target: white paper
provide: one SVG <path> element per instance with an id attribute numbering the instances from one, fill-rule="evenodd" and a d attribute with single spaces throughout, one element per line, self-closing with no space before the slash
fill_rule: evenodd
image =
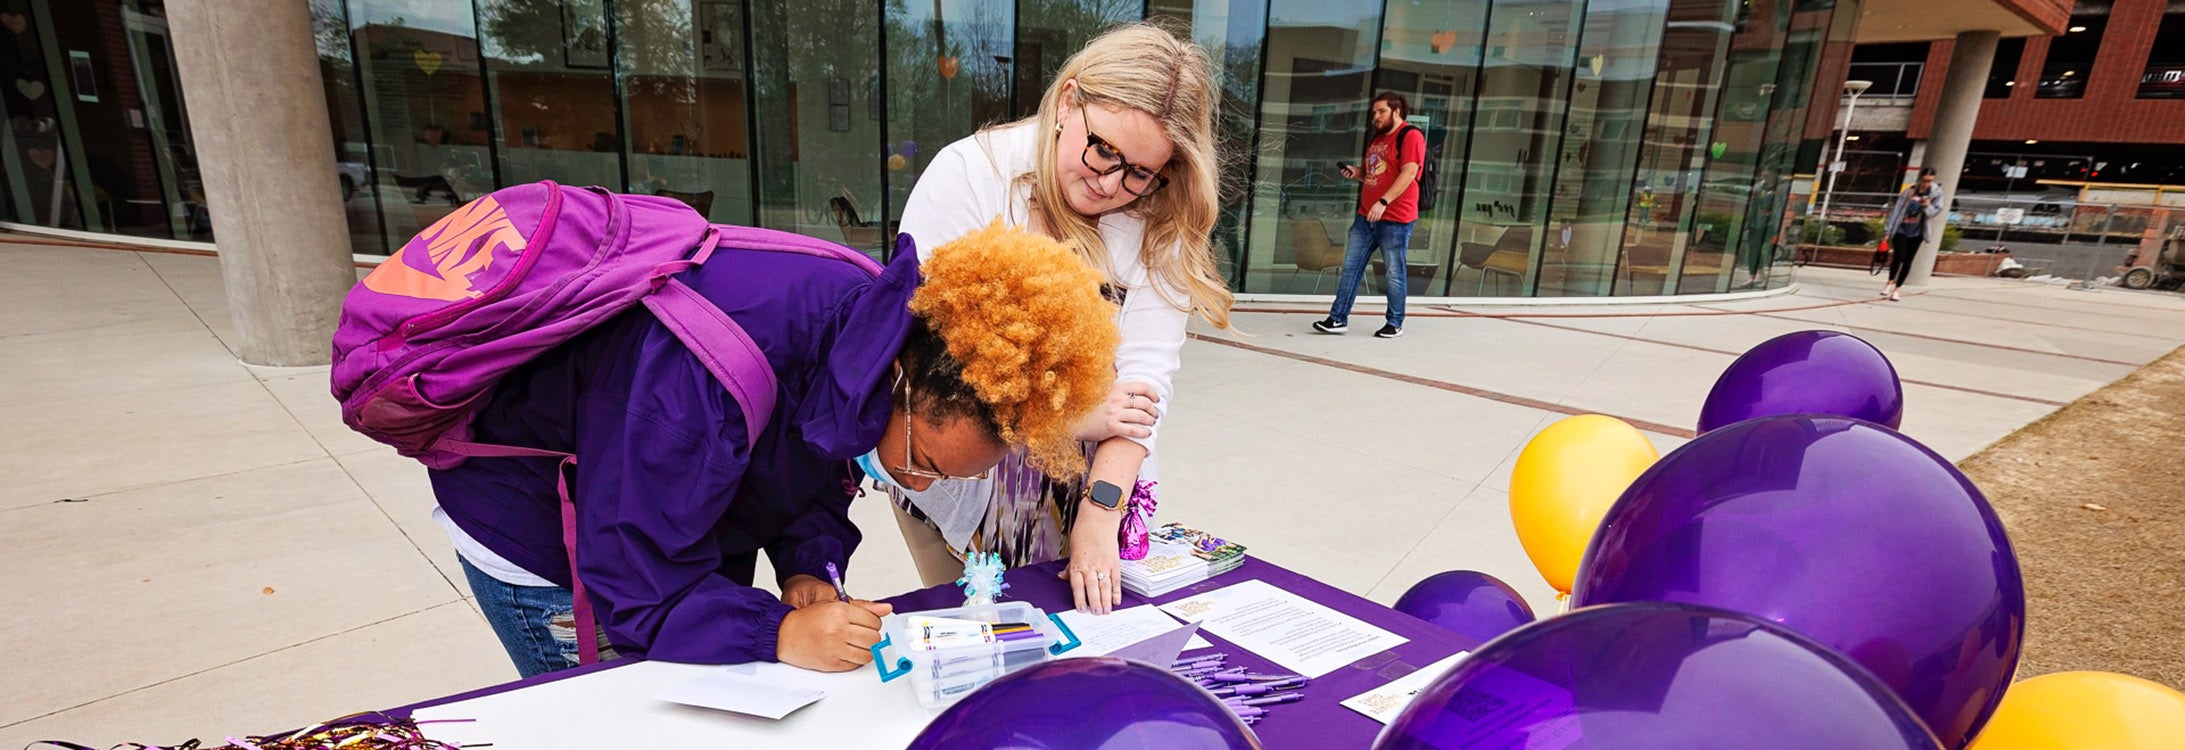
<path id="1" fill-rule="evenodd" d="M 1316 678 L 1363 658 L 1408 642 L 1406 638 L 1275 587 L 1261 580 L 1251 580 L 1160 606 L 1166 612 L 1184 620 L 1201 622 L 1202 630 L 1272 661 L 1297 675 Z"/>
<path id="2" fill-rule="evenodd" d="M 1438 677 L 1447 672 L 1470 653 L 1459 652 L 1453 655 L 1380 687 L 1341 702 L 1340 704 L 1386 725 Z"/>
<path id="3" fill-rule="evenodd" d="M 668 748 L 783 747 L 900 748 L 906 746 L 938 713 L 920 708 L 904 680 L 881 684 L 870 665 L 845 674 L 849 680 L 828 698 L 777 721 L 674 704 L 653 698 L 665 688 L 705 675 L 718 667 L 646 661 L 415 712 L 416 719 L 445 721 L 421 726 L 430 738 L 454 744 L 494 743 L 494 747 L 528 750 L 591 750 L 620 747 Z"/>
<path id="4" fill-rule="evenodd" d="M 1178 629 L 1183 624 L 1151 604 L 1112 611 L 1109 615 L 1097 615 L 1070 610 L 1056 614 L 1083 645 L 1065 654 L 1069 656 L 1093 656 L 1109 654 L 1117 650 Z M 1187 651 L 1213 647 L 1211 643 L 1194 634 L 1183 649 Z"/>
<path id="5" fill-rule="evenodd" d="M 823 673 L 778 663 L 750 663 L 724 666 L 704 676 L 673 685 L 654 696 L 660 700 L 686 705 L 734 712 L 778 720 L 798 709 L 827 697 L 854 673 Z"/>

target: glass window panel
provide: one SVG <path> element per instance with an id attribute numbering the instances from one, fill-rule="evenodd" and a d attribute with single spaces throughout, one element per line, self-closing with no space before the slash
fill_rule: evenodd
<path id="1" fill-rule="evenodd" d="M 1529 294 L 1534 286 L 1539 251 L 1545 246 L 1553 170 L 1561 145 L 1581 3 L 1565 0 L 1496 0 L 1490 14 L 1478 104 L 1480 121 L 1475 127 L 1465 173 L 1464 220 L 1467 225 L 1464 240 L 1489 246 L 1493 251 L 1491 267 L 1523 270 L 1518 279 L 1518 294 Z M 1524 253 L 1527 262 L 1519 264 L 1513 253 Z"/>
<path id="2" fill-rule="evenodd" d="M 383 235 L 389 254 L 412 236 L 463 203 L 493 190 L 496 185 L 473 9 L 466 3 L 414 3 L 408 0 L 349 0 L 349 19 L 354 56 L 364 95 L 365 125 L 371 136 L 371 176 L 385 222 Z"/>
<path id="3" fill-rule="evenodd" d="M 592 185 L 623 190 L 620 126 L 611 63 L 610 29 L 604 0 L 477 0 L 477 13 L 498 149 L 500 184 L 517 184 L 548 179 L 571 185 Z"/>
<path id="4" fill-rule="evenodd" d="M 1256 115 L 1259 98 L 1261 53 L 1266 29 L 1266 3 L 1262 0 L 1158 0 L 1151 4 L 1149 15 L 1181 24 L 1210 55 L 1221 94 L 1217 147 L 1223 167 L 1223 205 L 1214 230 L 1217 260 L 1232 289 L 1247 291 L 1242 276 L 1247 248 L 1243 235 L 1249 221 L 1251 201 L 1245 199 L 1254 183 L 1254 155 L 1258 138 Z"/>
<path id="5" fill-rule="evenodd" d="M 758 180 L 756 219 L 761 226 L 832 239 L 882 258 L 890 233 L 884 220 L 883 174 L 888 155 L 883 146 L 883 121 L 870 113 L 871 85 L 880 74 L 880 8 L 868 0 L 751 0 L 751 38 L 771 40 L 754 48 L 753 86 Z M 984 63 L 959 63 L 958 81 L 966 69 L 984 71 L 974 77 L 1004 81 L 998 65 L 989 55 Z"/>
<path id="6" fill-rule="evenodd" d="M 2050 39 L 2035 97 L 2040 98 L 2083 99 L 2110 11 L 2109 3 L 2098 0 L 2083 0 L 2075 5 L 2065 34 Z"/>
<path id="7" fill-rule="evenodd" d="M 356 83 L 357 73 L 350 42 L 346 12 L 341 0 L 311 0 L 313 26 L 337 162 L 343 208 L 353 254 L 385 254 L 386 246 L 380 232 L 381 223 L 379 193 L 373 188 L 371 134 L 364 125 Z"/>
<path id="8" fill-rule="evenodd" d="M 2171 6 L 2160 21 L 2145 67 L 2137 94 L 2137 98 L 2185 98 L 2185 8 Z"/>
<path id="9" fill-rule="evenodd" d="M 1691 239 L 1685 247 L 1683 272 L 1697 282 L 1714 284 L 1708 291 L 1756 287 L 1762 284 L 1777 249 L 1773 235 L 1781 229 L 1788 180 L 1783 177 L 1793 166 L 1784 155 L 1769 133 L 1771 106 L 1782 87 L 1779 77 L 1790 20 L 1786 0 L 1764 0 L 1746 8 L 1768 11 L 1766 18 L 1742 17 L 1740 34 L 1732 40 L 1718 117 L 1720 124 L 1709 146 L 1707 169 L 1699 185 L 1695 214 L 1686 221 Z M 1804 119 L 1799 108 L 1782 106 L 1777 127 L 1785 128 L 1774 137 L 1789 139 Z M 1819 83 L 1809 75 L 1794 85 L 1804 91 Z M 1809 94 L 1797 100 L 1811 101 Z"/>
<path id="10" fill-rule="evenodd" d="M 1781 0 L 1756 0 L 1741 27 L 1731 14 L 1737 10 L 1720 0 L 1670 0 L 1659 54 L 1626 224 L 1623 256 L 1615 282 L 1616 295 L 1653 295 L 1670 293 L 1668 285 L 1685 252 L 1697 193 L 1694 177 L 1706 162 L 1717 124 L 1715 115 L 1733 35 L 1740 35 L 1743 55 L 1769 55 L 1781 39 L 1780 28 L 1786 15 Z M 1722 114 L 1750 131 L 1766 120 L 1765 103 L 1748 97 Z"/>
<path id="11" fill-rule="evenodd" d="M 1421 204 L 1433 193 L 1433 207 L 1422 210 L 1413 230 L 1408 256 L 1409 294 L 1427 296 L 1450 295 L 1451 274 L 1463 277 L 1454 294 L 1482 294 L 1492 286 L 1494 274 L 1485 266 L 1470 267 L 1458 262 L 1463 185 L 1461 177 L 1470 144 L 1474 97 L 1481 72 L 1489 0 L 1390 0 L 1386 6 L 1377 89 L 1403 94 L 1411 104 L 1410 120 L 1426 136 L 1432 180 L 1422 171 Z"/>
<path id="12" fill-rule="evenodd" d="M 1591 0 L 1587 7 L 1570 96 L 1570 110 L 1559 149 L 1548 234 L 1544 241 L 1537 296 L 1600 296 L 1610 294 L 1626 236 L 1625 215 L 1633 201 L 1635 172 L 1658 60 L 1668 0 Z M 1725 23 L 1719 18 L 1711 20 L 1719 27 Z"/>
<path id="13" fill-rule="evenodd" d="M 1046 56 L 1058 56 L 1051 64 L 1057 68 L 1075 49 L 1057 49 L 1041 44 L 1030 50 L 1015 50 L 1012 38 L 1017 4 L 1012 0 L 889 0 L 886 11 L 886 70 L 884 113 L 887 143 L 879 147 L 886 162 L 888 199 L 885 209 L 891 225 L 898 219 L 917 178 L 938 151 L 986 126 L 1011 118 L 1012 76 L 1022 69 L 1047 66 Z M 1017 93 L 1027 111 L 1035 106 L 1043 90 L 1031 87 Z M 877 216 L 881 206 L 876 201 L 856 205 L 859 217 Z"/>
<path id="14" fill-rule="evenodd" d="M 1709 293 L 1788 284 L 1788 250 L 1797 240 L 1788 234 L 1787 220 L 1794 190 L 1790 176 L 1798 166 L 1817 162 L 1820 140 L 1801 141 L 1820 76 L 1820 62 L 1824 52 L 1848 46 L 1859 8 L 1856 2 L 1835 2 L 1833 12 L 1827 3 L 1798 2 L 1787 19 L 1781 17 L 1782 4 L 1769 4 L 1770 18 L 1752 20 L 1733 42 L 1721 107 L 1723 124 L 1714 141 L 1723 147 L 1721 156 L 1712 154 L 1701 179 L 1689 241 L 1675 289 L 1681 293 Z M 1748 35 L 1782 33 L 1783 43 L 1744 47 Z"/>
<path id="15" fill-rule="evenodd" d="M 0 79 L 10 83 L 0 91 L 0 112 L 7 120 L 4 136 L 5 170 L 10 203 L 17 220 L 40 226 L 85 229 L 81 192 L 86 182 L 73 129 L 74 107 L 62 103 L 69 97 L 68 88 L 54 73 L 67 65 L 53 38 L 50 13 L 42 12 L 44 3 L 8 0 L 0 5 L 24 27 L 18 32 L 11 26 L 0 33 Z"/>
<path id="16" fill-rule="evenodd" d="M 749 224 L 753 221 L 746 103 L 747 40 L 742 0 L 622 0 L 616 4 L 618 68 L 631 136 L 628 160 L 630 191 L 679 198 L 719 223 Z"/>
<path id="17" fill-rule="evenodd" d="M 169 205 L 144 116 L 145 106 L 117 0 L 91 0 L 51 4 L 50 26 L 61 53 L 56 59 L 68 81 L 66 96 L 54 97 L 71 108 L 82 147 L 83 168 L 88 172 L 92 196 L 86 218 L 91 228 L 131 235 L 172 238 L 173 232 L 167 217 Z"/>
<path id="18" fill-rule="evenodd" d="M 1337 164 L 1360 162 L 1369 125 L 1370 80 L 1380 29 L 1378 7 L 1299 0 L 1275 0 L 1270 4 L 1260 116 L 1260 136 L 1250 235 L 1253 247 L 1243 280 L 1247 288 L 1279 293 L 1332 293 L 1338 281 L 1347 234 L 1357 210 L 1359 185 L 1338 175 Z"/>
<path id="19" fill-rule="evenodd" d="M 139 115 L 130 116 L 132 128 L 140 119 L 152 153 L 151 166 L 157 171 L 165 205 L 162 220 L 168 229 L 166 236 L 181 240 L 209 241 L 213 239 L 209 214 L 206 210 L 202 179 L 196 164 L 194 142 L 177 72 L 163 0 L 122 0 L 120 12 L 141 101 L 145 107 Z"/>
<path id="20" fill-rule="evenodd" d="M 1013 70 L 1014 87 L 1010 109 L 1012 119 L 1027 117 L 1036 112 L 1040 97 L 1067 59 L 1100 31 L 1118 23 L 1138 20 L 1146 9 L 1143 0 L 1022 0 L 1017 3 L 1013 60 L 1009 67 Z"/>
<path id="21" fill-rule="evenodd" d="M 2005 38 L 1998 41 L 1984 93 L 1984 98 L 2009 98 L 2017 84 L 2016 77 L 2026 44 L 2026 38 Z"/>

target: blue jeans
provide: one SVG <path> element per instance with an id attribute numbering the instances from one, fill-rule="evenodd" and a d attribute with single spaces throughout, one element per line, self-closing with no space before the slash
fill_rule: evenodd
<path id="1" fill-rule="evenodd" d="M 553 586 L 540 587 L 518 586 L 500 581 L 482 572 L 466 560 L 461 560 L 467 581 L 484 615 L 522 676 L 527 677 L 579 666 L 580 656 L 574 623 L 573 596 L 569 589 Z M 598 642 L 603 660 L 615 657 L 601 628 Z"/>
<path id="2" fill-rule="evenodd" d="M 1385 290 L 1387 299 L 1386 321 L 1389 325 L 1399 328 L 1403 325 L 1405 296 L 1407 291 L 1407 250 L 1414 223 L 1385 221 L 1370 222 L 1362 214 L 1356 215 L 1350 228 L 1341 278 L 1329 316 L 1335 323 L 1346 324 L 1372 251 L 1378 246 L 1387 267 Z"/>

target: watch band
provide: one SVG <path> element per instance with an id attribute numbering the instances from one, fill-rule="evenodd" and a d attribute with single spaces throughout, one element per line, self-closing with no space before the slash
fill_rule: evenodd
<path id="1" fill-rule="evenodd" d="M 1390 201 L 1385 198 L 1376 200 L 1378 204 L 1384 206 L 1384 207 L 1390 205 Z"/>
<path id="2" fill-rule="evenodd" d="M 1116 485 L 1103 480 L 1095 480 L 1091 486 L 1087 495 L 1093 503 L 1109 510 L 1114 510 L 1120 507 L 1124 496 L 1122 488 Z"/>

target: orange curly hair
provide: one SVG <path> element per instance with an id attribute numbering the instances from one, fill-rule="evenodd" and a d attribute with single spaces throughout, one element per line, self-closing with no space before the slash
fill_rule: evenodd
<path id="1" fill-rule="evenodd" d="M 948 355 L 960 364 L 962 379 L 987 407 L 1004 443 L 1028 447 L 1028 463 L 1051 476 L 1074 479 L 1085 471 L 1085 457 L 1071 427 L 1105 397 L 1114 382 L 1114 356 L 1120 337 L 1114 322 L 1115 309 L 1101 294 L 1102 277 L 1059 241 L 1006 226 L 997 222 L 939 247 L 922 266 L 923 281 L 910 300 L 910 309 L 944 341 Z"/>

